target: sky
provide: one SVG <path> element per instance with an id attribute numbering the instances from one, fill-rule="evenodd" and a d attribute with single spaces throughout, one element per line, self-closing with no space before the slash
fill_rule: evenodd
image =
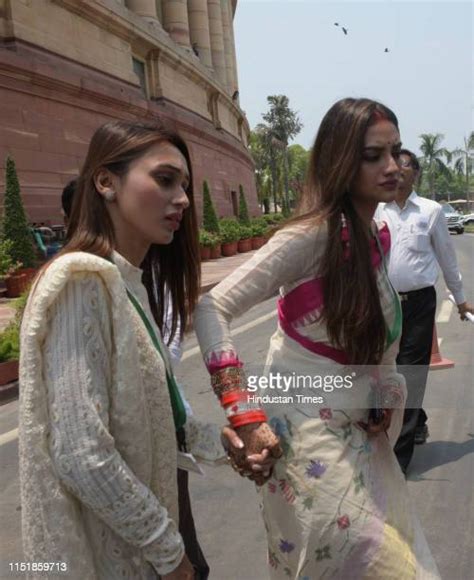
<path id="1" fill-rule="evenodd" d="M 398 117 L 403 145 L 419 154 L 420 133 L 442 133 L 445 137 L 442 144 L 450 150 L 463 146 L 463 140 L 473 129 L 473 4 L 469 2 L 422 0 L 325 1 L 321 0 L 239 0 L 234 21 L 238 66 L 240 103 L 252 128 L 262 120 L 262 114 L 268 110 L 266 96 L 274 94 L 286 94 L 290 100 L 290 107 L 297 111 L 304 127 L 293 142 L 310 149 L 322 118 L 333 103 L 344 97 L 368 97 L 381 101 L 392 109 Z M 347 27 L 348 34 L 344 35 L 341 26 Z"/>

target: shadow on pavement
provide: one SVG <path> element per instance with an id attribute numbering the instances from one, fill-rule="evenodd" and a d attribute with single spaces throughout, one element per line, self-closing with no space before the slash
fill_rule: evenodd
<path id="1" fill-rule="evenodd" d="M 427 472 L 436 467 L 455 462 L 469 454 L 474 453 L 474 433 L 467 433 L 468 438 L 465 442 L 438 441 L 430 442 L 420 446 L 417 450 L 410 470 L 408 479 L 412 481 L 421 480 L 420 475 Z M 443 477 L 438 480 L 443 480 Z"/>

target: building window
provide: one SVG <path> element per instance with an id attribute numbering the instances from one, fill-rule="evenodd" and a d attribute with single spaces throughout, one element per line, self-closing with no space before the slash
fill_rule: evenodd
<path id="1" fill-rule="evenodd" d="M 147 90 L 146 75 L 145 62 L 134 57 L 132 57 L 133 67 L 133 72 L 137 75 L 139 82 L 141 88 L 144 95 L 147 96 Z"/>
<path id="2" fill-rule="evenodd" d="M 231 191 L 231 197 L 233 212 L 236 217 L 240 216 L 239 215 L 239 209 L 238 196 L 236 191 Z"/>

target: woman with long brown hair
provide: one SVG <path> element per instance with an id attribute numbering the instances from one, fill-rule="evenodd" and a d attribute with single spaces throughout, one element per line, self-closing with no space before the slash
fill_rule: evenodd
<path id="1" fill-rule="evenodd" d="M 404 479 L 392 449 L 400 431 L 406 388 L 394 365 L 402 321 L 399 300 L 386 275 L 385 262 L 390 245 L 390 234 L 385 224 L 376 224 L 372 219 L 378 203 L 395 198 L 399 177 L 398 159 L 401 146 L 397 117 L 387 107 L 369 99 L 346 99 L 336 102 L 323 119 L 312 150 L 307 186 L 295 215 L 255 256 L 200 300 L 194 317 L 195 327 L 214 388 L 230 422 L 246 448 L 229 450 L 233 467 L 260 484 L 271 579 L 369 578 L 394 579 L 437 578 L 437 570 L 409 502 Z M 231 319 L 278 292 L 278 327 L 271 339 L 264 376 L 247 379 L 228 330 Z M 245 456 L 265 447 L 267 466 L 250 466 Z M 279 438 L 284 457 L 277 461 L 278 443 L 268 432 L 270 426 Z"/>
<path id="2" fill-rule="evenodd" d="M 175 132 L 160 125 L 117 121 L 101 126 L 93 136 L 75 191 L 67 245 L 56 259 L 44 267 L 30 294 L 22 326 L 20 373 L 20 471 L 24 551 L 33 577 L 62 572 L 75 579 L 186 579 L 195 578 L 178 526 L 177 441 L 185 421 L 185 409 L 174 379 L 161 333 L 168 303 L 173 310 L 168 334 L 172 339 L 178 326 L 184 329 L 197 300 L 200 286 L 200 270 L 190 156 L 186 144 Z"/>

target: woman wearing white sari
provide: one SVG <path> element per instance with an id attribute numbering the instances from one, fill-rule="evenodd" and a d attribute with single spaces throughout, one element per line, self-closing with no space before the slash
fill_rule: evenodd
<path id="1" fill-rule="evenodd" d="M 246 446 L 244 450 L 231 449 L 232 462 L 241 473 L 264 485 L 260 489 L 268 546 L 269 571 L 272 579 L 393 579 L 438 578 L 437 570 L 410 504 L 405 482 L 392 449 L 400 430 L 405 397 L 405 385 L 395 366 L 401 322 L 399 298 L 389 282 L 384 265 L 390 245 L 390 234 L 385 224 L 376 225 L 372 219 L 378 203 L 395 198 L 399 175 L 398 158 L 401 145 L 396 116 L 383 105 L 367 99 L 345 99 L 335 104 L 323 119 L 312 152 L 308 182 L 295 218 L 276 233 L 268 244 L 200 301 L 193 320 L 205 361 L 212 376 L 212 383 L 229 421 Z M 292 378 L 321 376 L 327 387 L 316 390 L 263 391 L 250 393 L 241 362 L 232 341 L 229 328 L 231 320 L 279 291 L 278 327 L 271 339 L 266 365 L 267 384 L 273 376 Z M 268 472 L 279 451 L 267 430 L 267 421 L 279 438 L 284 455 L 267 475 L 246 460 L 246 454 L 268 447 Z M 290 395 L 287 404 L 276 404 L 261 408 L 249 395 Z M 320 405 L 302 403 L 297 395 L 323 396 Z"/>

